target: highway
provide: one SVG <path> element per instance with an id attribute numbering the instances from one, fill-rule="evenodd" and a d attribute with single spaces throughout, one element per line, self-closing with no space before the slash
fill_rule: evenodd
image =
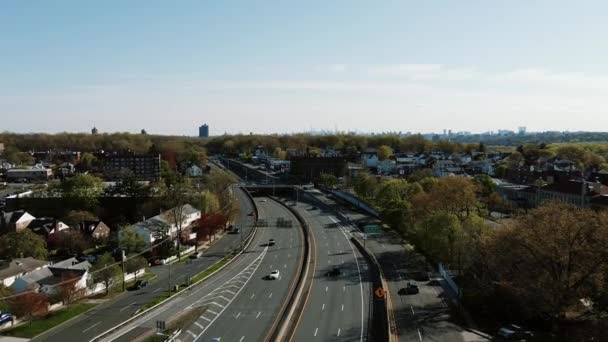
<path id="1" fill-rule="evenodd" d="M 239 247 L 241 238 L 240 234 L 227 234 L 206 250 L 203 257 L 187 263 L 178 263 L 171 265 L 156 266 L 149 269 L 158 276 L 150 281 L 149 285 L 141 290 L 124 292 L 114 299 L 105 300 L 95 308 L 76 318 L 33 339 L 35 341 L 47 341 L 78 342 L 91 339 L 100 334 L 123 322 L 132 316 L 143 306 L 155 298 L 167 292 L 169 288 L 169 273 L 171 273 L 171 284 L 179 284 L 184 283 L 187 276 L 191 276 L 196 274 L 222 259 L 226 252 Z M 247 215 L 253 210 L 253 205 L 245 193 L 240 189 L 236 191 L 241 208 L 241 213 L 235 222 L 240 228 L 244 238 L 252 228 L 253 218 Z"/>
<path id="2" fill-rule="evenodd" d="M 206 281 L 187 291 L 182 292 L 160 307 L 141 317 L 104 340 L 129 341 L 154 331 L 157 321 L 169 322 L 197 308 L 204 310 L 190 325 L 184 327 L 177 339 L 181 341 L 207 341 L 213 338 L 219 338 L 223 341 L 259 341 L 264 340 L 277 320 L 278 314 L 284 306 L 289 292 L 293 289 L 298 269 L 302 262 L 302 230 L 288 210 L 270 199 L 258 198 L 257 202 L 260 219 L 265 219 L 270 223 L 268 227 L 258 227 L 254 239 L 247 250 L 224 269 Z M 278 227 L 274 224 L 279 217 L 292 220 L 294 224 L 291 228 Z M 264 280 L 271 270 L 280 270 L 279 280 Z M 268 241 L 272 237 L 277 243 L 273 246 L 268 246 Z"/>
<path id="3" fill-rule="evenodd" d="M 371 300 L 370 277 L 367 263 L 354 245 L 350 241 L 350 233 L 346 226 L 339 223 L 332 213 L 313 208 L 310 204 L 298 203 L 295 208 L 308 223 L 316 243 L 316 257 L 315 274 L 310 295 L 307 299 L 304 311 L 292 337 L 292 341 L 367 341 L 369 310 Z M 332 277 L 326 273 L 330 271 L 335 267 L 339 268 L 340 274 Z"/>
<path id="4" fill-rule="evenodd" d="M 418 277 L 432 270 L 423 256 L 418 253 L 405 251 L 402 240 L 397 234 L 390 232 L 383 232 L 382 234 L 371 236 L 366 240 L 366 247 L 372 251 L 381 265 L 389 287 L 396 322 L 399 330 L 398 337 L 400 341 L 434 341 L 457 342 L 464 341 L 464 335 L 471 334 L 456 324 L 445 301 L 446 293 L 442 286 L 430 286 L 428 281 Z M 307 191 L 329 208 L 346 216 L 359 227 L 369 224 L 378 224 L 377 220 L 359 212 L 351 210 L 317 191 Z M 405 287 L 408 281 L 418 285 L 421 292 L 415 295 L 398 295 L 398 290 Z M 478 341 L 483 339 L 478 336 L 469 336 L 469 341 L 473 340 Z M 445 286 L 444 282 L 440 281 L 441 285 Z"/>

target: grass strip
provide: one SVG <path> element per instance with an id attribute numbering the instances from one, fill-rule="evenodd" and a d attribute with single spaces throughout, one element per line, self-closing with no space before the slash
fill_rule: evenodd
<path id="1" fill-rule="evenodd" d="M 28 338 L 32 338 L 62 323 L 87 311 L 96 306 L 98 304 L 86 303 L 77 303 L 50 313 L 42 319 L 34 319 L 31 323 L 27 322 L 20 326 L 2 332 L 3 335 L 8 336 Z"/>

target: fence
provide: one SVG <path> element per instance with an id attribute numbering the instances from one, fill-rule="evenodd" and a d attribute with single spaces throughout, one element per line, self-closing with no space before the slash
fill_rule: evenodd
<path id="1" fill-rule="evenodd" d="M 335 190 L 326 190 L 330 193 L 339 198 L 343 200 L 364 211 L 370 215 L 377 218 L 381 215 L 375 210 L 368 204 L 357 197 L 349 193 L 341 191 Z"/>

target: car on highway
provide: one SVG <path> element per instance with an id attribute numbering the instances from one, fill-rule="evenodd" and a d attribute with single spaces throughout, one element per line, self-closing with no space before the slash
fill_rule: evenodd
<path id="1" fill-rule="evenodd" d="M 341 273 L 341 271 L 339 267 L 333 267 L 333 268 L 325 274 L 329 277 L 335 277 L 340 275 Z"/>
<path id="2" fill-rule="evenodd" d="M 398 290 L 398 294 L 401 295 L 408 295 L 417 294 L 419 293 L 419 289 L 417 285 L 412 283 L 408 282 L 405 288 L 402 288 Z"/>
<path id="3" fill-rule="evenodd" d="M 275 280 L 279 279 L 280 273 L 278 270 L 273 270 L 267 277 L 268 280 Z"/>
<path id="4" fill-rule="evenodd" d="M 254 212 L 252 211 L 248 213 L 248 216 L 254 216 Z"/>
<path id="5" fill-rule="evenodd" d="M 533 334 L 531 331 L 527 330 L 522 327 L 518 325 L 512 324 L 508 325 L 500 328 L 498 332 L 497 331 L 497 336 L 499 340 L 510 341 L 526 341 L 532 338 Z"/>
<path id="6" fill-rule="evenodd" d="M 270 240 L 269 238 L 268 246 L 274 246 L 275 244 L 275 239 L 271 238 Z"/>
<path id="7" fill-rule="evenodd" d="M 238 227 L 234 227 L 227 232 L 230 234 L 239 234 L 240 232 L 240 228 Z"/>
<path id="8" fill-rule="evenodd" d="M 262 199 L 261 198 L 260 202 L 264 203 L 268 201 L 266 199 Z"/>
<path id="9" fill-rule="evenodd" d="M 138 290 L 143 288 L 147 286 L 150 283 L 146 280 L 139 280 L 135 282 L 135 284 L 130 287 L 129 286 L 129 290 Z"/>

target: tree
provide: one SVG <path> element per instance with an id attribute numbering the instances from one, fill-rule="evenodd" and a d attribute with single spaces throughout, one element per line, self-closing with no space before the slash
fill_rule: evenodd
<path id="1" fill-rule="evenodd" d="M 14 294 L 13 290 L 9 287 L 5 287 L 4 283 L 0 283 L 0 298 L 6 298 L 11 296 Z M 6 312 L 10 310 L 10 302 L 6 300 L 2 299 L 0 301 L 0 312 Z"/>
<path id="2" fill-rule="evenodd" d="M 64 198 L 71 202 L 71 205 L 76 208 L 89 210 L 95 208 L 98 203 L 98 199 L 103 192 L 102 180 L 94 176 L 87 174 L 80 174 L 73 177 L 69 178 L 63 180 L 60 185 Z"/>
<path id="3" fill-rule="evenodd" d="M 220 210 L 220 204 L 217 196 L 213 193 L 208 190 L 204 190 L 200 195 L 199 206 L 202 214 L 208 214 L 216 212 Z"/>
<path id="4" fill-rule="evenodd" d="M 224 227 L 227 221 L 226 217 L 220 213 L 214 213 L 210 214 L 202 214 L 200 219 L 197 221 L 196 230 L 197 236 L 196 238 L 199 243 L 209 240 L 211 236 L 214 236 L 216 232 Z M 196 246 L 198 247 L 198 242 Z"/>
<path id="5" fill-rule="evenodd" d="M 178 259 L 181 260 L 181 252 L 180 248 L 183 225 L 186 217 L 185 209 L 185 205 L 192 200 L 193 194 L 193 189 L 188 178 L 182 177 L 178 177 L 178 181 L 169 188 L 164 200 L 164 203 L 170 207 L 168 214 L 169 218 L 173 223 L 177 229 L 177 251 Z"/>
<path id="6" fill-rule="evenodd" d="M 8 233 L 0 237 L 0 257 L 12 259 L 13 258 L 20 258 L 31 257 L 37 259 L 46 260 L 48 255 L 46 242 L 42 237 L 36 234 L 29 229 L 25 229 L 19 232 L 14 232 Z"/>
<path id="7" fill-rule="evenodd" d="M 146 244 L 142 237 L 136 232 L 134 228 L 130 226 L 127 226 L 120 230 L 119 235 L 119 247 L 123 249 L 126 254 L 134 253 L 138 253 L 142 252 L 145 248 Z"/>
<path id="8" fill-rule="evenodd" d="M 386 145 L 383 145 L 378 147 L 378 159 L 381 160 L 385 160 L 389 158 L 393 155 L 393 151 L 391 147 Z"/>
<path id="9" fill-rule="evenodd" d="M 12 301 L 11 305 L 11 309 L 12 313 L 18 317 L 24 317 L 29 320 L 31 326 L 32 319 L 35 317 L 41 317 L 45 316 L 48 312 L 48 301 L 47 297 L 43 294 L 35 292 L 24 292 L 24 293 L 15 297 Z"/>
<path id="10" fill-rule="evenodd" d="M 554 319 L 560 318 L 581 298 L 593 297 L 593 290 L 605 285 L 607 280 L 605 271 L 608 264 L 608 213 L 578 208 L 562 203 L 548 203 L 517 219 L 511 227 L 495 231 L 485 246 L 488 251 L 490 264 L 489 268 L 494 280 L 505 291 L 512 294 L 520 303 L 526 317 L 550 317 Z"/>
<path id="11" fill-rule="evenodd" d="M 69 225 L 73 227 L 77 225 L 82 225 L 78 228 L 82 228 L 82 227 L 86 221 L 97 221 L 98 217 L 90 211 L 82 210 L 70 210 L 64 217 L 64 221 Z"/>
<path id="12" fill-rule="evenodd" d="M 93 166 L 97 163 L 97 156 L 96 158 L 93 154 L 86 152 L 81 155 L 80 159 L 79 168 L 84 171 L 86 171 L 91 170 Z"/>
<path id="13" fill-rule="evenodd" d="M 82 297 L 85 292 L 84 288 L 81 288 L 78 283 L 82 276 L 82 273 L 75 272 L 65 272 L 61 274 L 61 280 L 58 293 L 64 304 L 71 304 L 75 300 Z"/>
<path id="14" fill-rule="evenodd" d="M 365 199 L 374 198 L 376 192 L 378 188 L 378 183 L 376 178 L 366 173 L 361 173 L 355 177 L 354 182 L 354 189 L 357 195 Z"/>
<path id="15" fill-rule="evenodd" d="M 109 289 L 115 279 L 119 277 L 121 273 L 121 269 L 115 261 L 110 253 L 106 253 L 101 255 L 95 264 L 91 269 L 91 281 L 90 286 L 94 286 L 96 284 L 101 282 L 104 284 L 106 296 L 110 290 Z"/>
<path id="16" fill-rule="evenodd" d="M 336 176 L 332 174 L 322 173 L 321 172 L 319 179 L 319 183 L 323 186 L 327 188 L 334 189 L 337 184 L 338 180 Z"/>
<path id="17" fill-rule="evenodd" d="M 135 273 L 135 280 L 137 280 L 137 276 L 140 270 L 144 269 L 148 266 L 148 261 L 143 256 L 135 255 L 136 256 L 132 256 L 128 257 L 125 263 L 125 269 L 127 273 Z"/>
<path id="18" fill-rule="evenodd" d="M 59 249 L 66 254 L 70 255 L 75 254 L 82 254 L 84 250 L 90 247 L 91 244 L 80 230 L 68 229 L 49 235 L 47 241 L 49 248 Z"/>

